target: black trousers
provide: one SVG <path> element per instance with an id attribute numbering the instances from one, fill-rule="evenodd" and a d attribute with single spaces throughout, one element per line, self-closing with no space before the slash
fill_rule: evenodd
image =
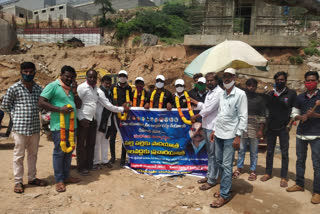
<path id="1" fill-rule="evenodd" d="M 110 136 L 110 141 L 109 139 L 110 147 L 111 159 L 116 159 L 115 150 L 115 144 L 117 132 L 117 130 L 115 126 L 114 129 L 112 130 L 114 130 Z M 121 163 L 125 163 L 126 159 L 126 150 L 123 144 L 122 143 L 121 159 Z M 119 122 L 118 120 L 117 118 L 117 122 Z"/>
<path id="2" fill-rule="evenodd" d="M 78 119 L 77 141 L 76 149 L 77 159 L 77 163 L 78 169 L 79 171 L 83 170 L 87 170 L 91 169 L 93 165 L 94 151 L 96 139 L 97 122 L 94 120 L 89 122 L 89 127 L 85 126 L 84 127 Z"/>
<path id="3" fill-rule="evenodd" d="M 288 168 L 289 159 L 288 155 L 289 143 L 289 134 L 285 127 L 284 129 L 276 130 L 268 130 L 267 135 L 267 146 L 266 167 L 266 174 L 271 175 L 272 175 L 273 164 L 274 154 L 277 137 L 279 137 L 280 145 L 282 160 L 281 165 L 282 163 L 281 170 L 281 178 L 287 178 Z"/>

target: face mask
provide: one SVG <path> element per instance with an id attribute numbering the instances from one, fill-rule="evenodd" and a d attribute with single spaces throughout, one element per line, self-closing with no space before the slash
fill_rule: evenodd
<path id="1" fill-rule="evenodd" d="M 160 89 L 164 87 L 164 83 L 162 82 L 156 82 L 156 87 Z"/>
<path id="2" fill-rule="evenodd" d="M 277 89 L 281 90 L 285 88 L 285 82 L 276 82 L 275 85 L 276 85 L 276 89 Z"/>
<path id="3" fill-rule="evenodd" d="M 119 77 L 119 82 L 122 83 L 126 83 L 127 82 L 127 78 L 125 77 Z"/>
<path id="4" fill-rule="evenodd" d="M 305 82 L 305 86 L 307 89 L 308 90 L 315 90 L 317 87 L 317 82 L 311 81 L 309 82 Z"/>
<path id="5" fill-rule="evenodd" d="M 34 78 L 35 74 L 31 75 L 22 74 L 22 76 L 23 80 L 27 82 L 31 82 Z"/>
<path id="6" fill-rule="evenodd" d="M 206 85 L 202 84 L 195 84 L 195 88 L 199 90 L 200 91 L 204 91 L 206 87 Z"/>
<path id="7" fill-rule="evenodd" d="M 138 92 L 141 92 L 143 89 L 143 87 L 136 87 Z"/>
<path id="8" fill-rule="evenodd" d="M 180 93 L 184 91 L 184 87 L 177 87 L 176 90 L 179 94 Z"/>
<path id="9" fill-rule="evenodd" d="M 247 96 L 252 97 L 256 94 L 256 93 L 247 89 L 245 91 L 247 95 Z"/>
<path id="10" fill-rule="evenodd" d="M 234 84 L 235 83 L 233 79 L 231 82 L 227 84 L 223 83 L 223 84 L 226 89 L 230 89 Z"/>

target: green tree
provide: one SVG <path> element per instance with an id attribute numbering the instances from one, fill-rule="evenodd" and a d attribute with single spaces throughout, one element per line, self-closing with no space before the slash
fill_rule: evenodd
<path id="1" fill-rule="evenodd" d="M 112 7 L 112 2 L 111 4 L 110 0 L 94 0 L 94 2 L 96 5 L 100 5 L 101 6 L 100 10 L 102 15 L 102 19 L 106 19 L 106 15 L 108 12 L 113 13 L 115 13 L 115 11 Z"/>

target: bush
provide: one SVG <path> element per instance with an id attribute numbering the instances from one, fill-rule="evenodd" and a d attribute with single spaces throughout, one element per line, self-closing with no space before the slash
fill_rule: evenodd
<path id="1" fill-rule="evenodd" d="M 311 56 L 316 55 L 320 56 L 320 51 L 315 47 L 307 47 L 309 48 L 305 48 L 303 49 L 305 54 Z"/>
<path id="2" fill-rule="evenodd" d="M 288 58 L 291 64 L 295 64 L 295 57 L 293 56 L 289 56 L 289 58 Z"/>
<path id="3" fill-rule="evenodd" d="M 303 64 L 303 60 L 304 61 L 302 57 L 301 56 L 297 56 L 295 60 L 297 64 Z"/>
<path id="4" fill-rule="evenodd" d="M 299 64 L 297 65 L 303 64 L 303 60 L 304 61 L 302 57 L 300 56 L 289 56 L 289 60 L 291 64 Z"/>
<path id="5" fill-rule="evenodd" d="M 174 15 L 179 17 L 185 19 L 188 17 L 188 8 L 184 5 L 176 3 L 165 3 L 165 4 L 162 10 L 163 13 L 169 15 Z"/>
<path id="6" fill-rule="evenodd" d="M 141 37 L 140 36 L 136 36 L 136 38 L 135 36 L 132 42 L 132 45 L 139 45 L 141 42 Z"/>
<path id="7" fill-rule="evenodd" d="M 110 19 L 108 19 L 110 18 L 106 19 L 102 17 L 98 20 L 98 26 L 101 27 L 109 27 L 113 28 L 115 27 L 115 23 Z"/>
<path id="8" fill-rule="evenodd" d="M 132 32 L 147 33 L 156 35 L 160 37 L 173 38 L 178 39 L 182 37 L 190 31 L 190 27 L 189 23 L 179 17 L 175 15 L 168 15 L 160 11 L 145 10 L 147 11 L 138 12 L 135 18 L 126 23 L 121 20 L 119 20 L 116 26 L 117 30 L 116 36 L 118 40 L 124 39 L 129 36 Z"/>

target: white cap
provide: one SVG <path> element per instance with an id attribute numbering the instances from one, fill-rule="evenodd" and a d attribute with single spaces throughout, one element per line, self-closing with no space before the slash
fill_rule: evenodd
<path id="1" fill-rule="evenodd" d="M 135 83 L 136 81 L 140 81 L 144 82 L 144 81 L 143 77 L 138 77 L 135 79 Z"/>
<path id="2" fill-rule="evenodd" d="M 124 70 L 120 70 L 118 74 L 118 75 L 123 74 L 127 76 L 128 76 L 128 73 Z"/>
<path id="3" fill-rule="evenodd" d="M 205 84 L 206 82 L 206 81 L 205 77 L 200 77 L 198 80 L 198 84 L 200 82 Z"/>
<path id="4" fill-rule="evenodd" d="M 158 79 L 162 79 L 160 80 L 165 81 L 165 77 L 162 75 L 157 75 L 156 77 L 156 81 Z"/>
<path id="5" fill-rule="evenodd" d="M 184 80 L 180 79 L 178 79 L 175 81 L 175 85 L 184 85 Z"/>
<path id="6" fill-rule="evenodd" d="M 235 75 L 236 73 L 236 69 L 232 68 L 228 68 L 223 72 L 225 73 L 229 73 Z"/>

